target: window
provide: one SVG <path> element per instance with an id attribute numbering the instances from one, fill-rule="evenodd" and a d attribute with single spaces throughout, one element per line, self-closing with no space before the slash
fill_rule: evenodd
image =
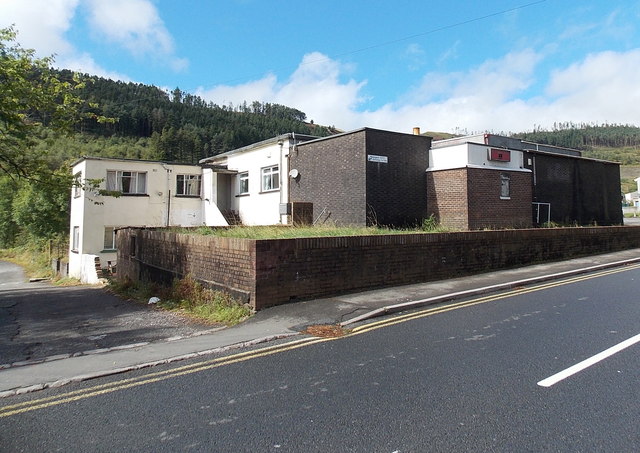
<path id="1" fill-rule="evenodd" d="M 504 173 L 500 175 L 501 185 L 500 199 L 510 199 L 510 176 Z"/>
<path id="2" fill-rule="evenodd" d="M 119 191 L 125 194 L 146 194 L 146 172 L 122 171 L 107 171 L 107 177 L 106 184 L 107 190 L 115 191 Z"/>
<path id="3" fill-rule="evenodd" d="M 75 226 L 73 227 L 72 240 L 72 251 L 78 252 L 79 248 L 79 226 Z"/>
<path id="4" fill-rule="evenodd" d="M 81 182 L 81 172 L 79 172 L 74 175 L 73 196 L 75 198 L 77 198 L 81 196 L 81 189 L 82 191 Z"/>
<path id="5" fill-rule="evenodd" d="M 116 232 L 114 227 L 105 227 L 104 232 L 104 250 L 115 250 L 116 248 L 115 244 Z"/>
<path id="6" fill-rule="evenodd" d="M 242 172 L 244 173 L 239 173 L 238 177 L 239 179 L 239 194 L 248 194 L 249 192 L 249 179 L 248 172 Z"/>
<path id="7" fill-rule="evenodd" d="M 192 175 L 179 174 L 177 177 L 177 182 L 176 195 L 185 196 L 200 196 L 201 190 L 201 175 Z"/>
<path id="8" fill-rule="evenodd" d="M 267 167 L 262 169 L 262 192 L 270 191 L 279 189 L 279 166 L 273 166 L 271 167 Z"/>

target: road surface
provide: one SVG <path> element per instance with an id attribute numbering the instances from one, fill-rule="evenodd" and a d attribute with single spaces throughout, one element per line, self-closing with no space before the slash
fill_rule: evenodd
<path id="1" fill-rule="evenodd" d="M 640 268 L 636 265 L 590 275 L 403 314 L 359 326 L 350 335 L 336 339 L 304 339 L 246 352 L 156 368 L 0 400 L 0 449 L 14 452 L 71 451 L 271 451 L 275 452 L 326 451 L 389 452 L 640 451 L 639 406 L 640 384 L 640 307 L 637 301 Z"/>

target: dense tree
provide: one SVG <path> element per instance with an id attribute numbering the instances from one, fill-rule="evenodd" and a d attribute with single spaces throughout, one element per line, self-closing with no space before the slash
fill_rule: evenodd
<path id="1" fill-rule="evenodd" d="M 104 119 L 89 110 L 92 106 L 88 105 L 82 111 L 83 100 L 77 95 L 83 84 L 79 77 L 71 73 L 64 78 L 50 68 L 53 58 L 36 58 L 34 51 L 21 48 L 16 42 L 16 33 L 13 28 L 0 29 L 0 171 L 13 177 L 27 177 L 36 178 L 47 170 L 47 162 L 40 155 L 30 152 L 42 127 L 55 132 L 64 132 L 72 130 L 72 126 L 82 118 L 92 117 L 95 122 Z"/>

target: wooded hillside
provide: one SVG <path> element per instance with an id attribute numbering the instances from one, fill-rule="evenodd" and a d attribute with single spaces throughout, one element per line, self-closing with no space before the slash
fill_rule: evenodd
<path id="1" fill-rule="evenodd" d="M 514 134 L 513 136 L 525 140 L 557 146 L 573 148 L 583 151 L 583 156 L 588 157 L 613 161 L 626 165 L 640 164 L 640 127 L 629 125 L 623 125 L 609 124 L 599 125 L 564 123 L 554 124 L 554 128 L 550 130 L 538 129 L 532 132 Z"/>
<path id="2" fill-rule="evenodd" d="M 177 162 L 194 163 L 203 158 L 289 132 L 321 136 L 330 135 L 334 129 L 306 122 L 306 114 L 296 109 L 277 104 L 254 102 L 237 106 L 229 105 L 220 106 L 176 88 L 170 94 L 153 86 L 86 76 L 89 80 L 79 94 L 89 103 L 91 112 L 98 116 L 113 118 L 115 122 L 101 123 L 87 118 L 76 127 L 79 133 L 104 139 L 105 151 L 113 143 L 120 143 L 128 137 L 132 146 L 131 155 L 118 157 L 140 157 L 140 147 L 148 148 L 143 154 L 149 158 Z M 72 73 L 61 70 L 60 75 L 63 79 L 72 77 Z M 93 146 L 92 155 L 97 151 Z"/>

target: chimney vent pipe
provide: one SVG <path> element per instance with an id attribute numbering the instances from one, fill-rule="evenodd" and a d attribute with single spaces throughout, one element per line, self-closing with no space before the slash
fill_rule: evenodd
<path id="1" fill-rule="evenodd" d="M 420 135 L 420 127 L 413 127 L 413 134 L 416 135 Z"/>

